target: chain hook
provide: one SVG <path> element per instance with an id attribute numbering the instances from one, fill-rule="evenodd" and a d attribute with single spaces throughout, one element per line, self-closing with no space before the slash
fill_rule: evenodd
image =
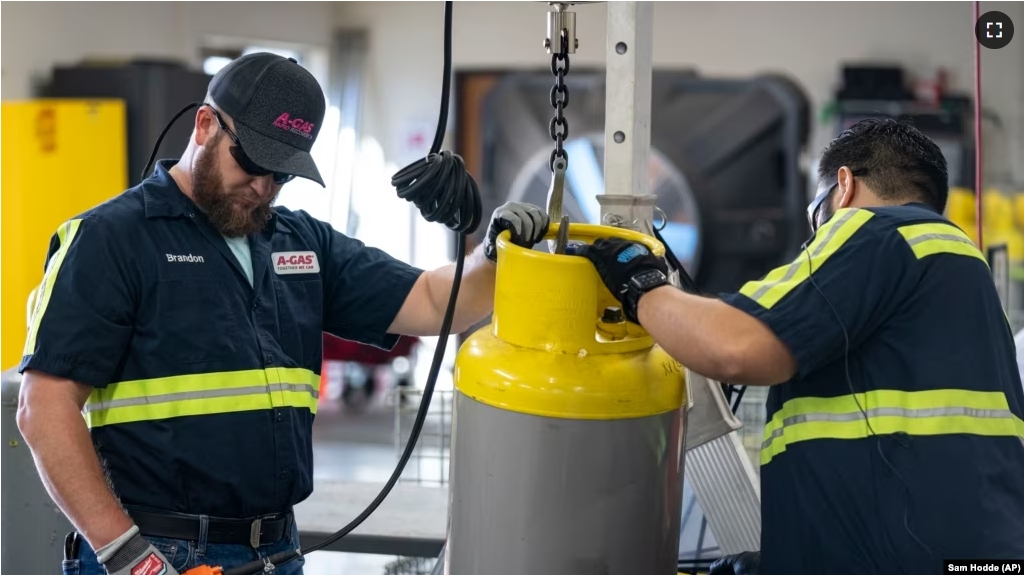
<path id="1" fill-rule="evenodd" d="M 568 139 L 569 131 L 568 121 L 564 115 L 564 109 L 569 105 L 569 92 L 564 80 L 569 71 L 570 65 L 568 44 L 569 40 L 569 31 L 563 27 L 560 31 L 559 50 L 552 53 L 551 66 L 551 72 L 556 77 L 556 81 L 549 94 L 550 103 L 555 110 L 555 114 L 549 122 L 549 134 L 555 144 L 549 159 L 549 169 L 555 173 L 555 162 L 557 158 L 563 159 L 567 166 L 568 160 L 568 155 L 564 148 L 564 142 Z"/>

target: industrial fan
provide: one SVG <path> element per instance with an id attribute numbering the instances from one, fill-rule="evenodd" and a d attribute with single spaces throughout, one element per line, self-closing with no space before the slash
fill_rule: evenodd
<path id="1" fill-rule="evenodd" d="M 747 280 L 758 278 L 794 255 L 809 234 L 806 222 L 807 179 L 800 174 L 799 157 L 808 135 L 808 101 L 797 86 L 781 76 L 763 76 L 750 79 L 709 79 L 690 72 L 653 72 L 650 172 L 650 191 L 656 195 L 661 220 L 654 223 L 701 289 L 710 293 L 737 289 Z M 486 211 L 509 199 L 544 205 L 550 178 L 548 163 L 551 146 L 549 135 L 551 75 L 543 73 L 516 72 L 499 75 L 483 98 L 478 118 L 469 119 L 480 129 L 476 140 L 481 142 L 479 178 Z M 597 223 L 599 211 L 596 196 L 603 192 L 603 160 L 605 95 L 603 71 L 574 71 L 564 78 L 572 98 L 564 113 L 571 127 L 566 147 L 569 156 L 564 209 L 572 221 Z"/>

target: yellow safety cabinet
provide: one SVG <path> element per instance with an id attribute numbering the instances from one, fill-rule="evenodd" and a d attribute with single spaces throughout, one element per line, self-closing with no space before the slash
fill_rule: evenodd
<path id="1" fill-rule="evenodd" d="M 36 100 L 3 102 L 0 183 L 2 260 L 2 311 L 2 370 L 14 367 L 20 362 L 26 335 L 30 298 L 42 280 L 50 238 L 62 223 L 74 216 L 117 195 L 127 187 L 127 140 L 125 103 L 120 100 L 41 99 Z"/>

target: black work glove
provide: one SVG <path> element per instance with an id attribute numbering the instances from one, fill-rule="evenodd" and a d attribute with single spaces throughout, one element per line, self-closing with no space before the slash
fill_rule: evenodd
<path id="1" fill-rule="evenodd" d="M 760 568 L 760 551 L 756 552 L 744 552 L 737 554 L 725 556 L 715 561 L 710 567 L 708 575 L 758 575 Z"/>
<path id="2" fill-rule="evenodd" d="M 497 251 L 496 240 L 498 235 L 505 230 L 511 230 L 511 242 L 521 247 L 531 248 L 543 239 L 547 233 L 549 225 L 549 218 L 545 211 L 532 204 L 513 202 L 509 202 L 494 210 L 484 241 L 484 255 L 493 262 L 497 262 Z"/>
<path id="3" fill-rule="evenodd" d="M 654 288 L 668 284 L 667 275 L 667 265 L 663 258 L 653 255 L 643 243 L 614 238 L 597 239 L 592 245 L 583 244 L 572 249 L 570 253 L 585 257 L 592 262 L 605 285 L 621 304 L 627 319 L 638 324 L 637 309 L 640 296 Z"/>

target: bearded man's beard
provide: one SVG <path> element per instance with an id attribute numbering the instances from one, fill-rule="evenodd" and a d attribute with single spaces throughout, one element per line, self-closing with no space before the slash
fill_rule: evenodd
<path id="1" fill-rule="evenodd" d="M 219 131 L 204 148 L 193 164 L 192 183 L 193 200 L 204 213 L 212 225 L 223 235 L 229 237 L 244 237 L 264 230 L 272 214 L 271 206 L 277 194 L 268 201 L 253 207 L 245 206 L 240 194 L 233 194 L 223 188 L 223 180 L 219 172 L 219 162 L 215 152 L 223 133 Z"/>

